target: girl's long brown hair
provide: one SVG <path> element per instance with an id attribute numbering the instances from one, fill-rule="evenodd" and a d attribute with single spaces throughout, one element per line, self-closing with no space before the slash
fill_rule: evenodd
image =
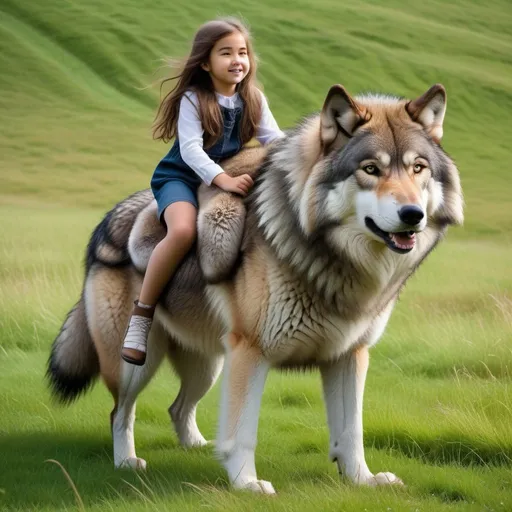
<path id="1" fill-rule="evenodd" d="M 201 64 L 208 63 L 211 51 L 217 41 L 237 31 L 245 38 L 250 66 L 248 74 L 237 86 L 237 90 L 244 104 L 244 108 L 240 132 L 241 141 L 243 145 L 254 137 L 261 118 L 261 108 L 262 104 L 261 95 L 257 87 L 256 76 L 257 63 L 252 47 L 249 31 L 239 19 L 229 17 L 207 22 L 199 28 L 194 38 L 191 52 L 180 74 L 162 81 L 161 87 L 168 81 L 177 80 L 175 87 L 165 95 L 158 108 L 153 129 L 153 137 L 167 142 L 177 135 L 177 124 L 180 102 L 184 93 L 188 90 L 194 91 L 198 98 L 199 115 L 204 131 L 204 148 L 212 147 L 221 137 L 223 130 L 223 119 L 209 72 L 202 69 Z"/>

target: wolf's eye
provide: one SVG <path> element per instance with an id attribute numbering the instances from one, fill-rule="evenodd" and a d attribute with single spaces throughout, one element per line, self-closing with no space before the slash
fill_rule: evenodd
<path id="1" fill-rule="evenodd" d="M 419 173 L 423 171 L 422 170 L 426 168 L 426 166 L 422 164 L 418 163 L 416 163 L 413 168 L 413 169 L 415 173 Z"/>
<path id="2" fill-rule="evenodd" d="M 378 167 L 373 164 L 369 164 L 362 167 L 362 169 L 368 174 L 373 175 L 378 174 Z"/>

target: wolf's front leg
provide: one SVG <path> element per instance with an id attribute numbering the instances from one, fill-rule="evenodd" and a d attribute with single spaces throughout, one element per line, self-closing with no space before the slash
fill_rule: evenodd
<path id="1" fill-rule="evenodd" d="M 216 450 L 228 474 L 230 482 L 235 488 L 251 490 L 268 494 L 274 494 L 275 492 L 271 483 L 257 478 L 255 463 L 255 449 L 257 442 L 257 430 L 260 405 L 269 365 L 258 348 L 243 337 L 234 334 L 230 334 L 227 340 L 227 352 L 224 369 L 219 428 Z"/>
<path id="2" fill-rule="evenodd" d="M 401 480 L 392 473 L 380 473 L 373 475 L 370 471 L 365 461 L 363 441 L 363 423 L 362 419 L 363 397 L 366 375 L 368 367 L 368 347 L 362 346 L 345 355 L 335 362 L 323 365 L 321 371 L 325 399 L 330 433 L 330 459 L 337 462 L 339 473 L 343 474 L 356 484 L 370 485 L 401 484 Z"/>

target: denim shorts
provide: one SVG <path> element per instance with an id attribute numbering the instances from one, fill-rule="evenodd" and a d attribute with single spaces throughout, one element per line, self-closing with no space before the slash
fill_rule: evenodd
<path id="1" fill-rule="evenodd" d="M 165 209 L 170 205 L 177 202 L 189 202 L 198 209 L 197 190 L 202 181 L 195 173 L 179 169 L 165 170 L 165 171 L 157 169 L 151 181 L 151 187 L 158 206 L 158 217 L 162 222 Z"/>

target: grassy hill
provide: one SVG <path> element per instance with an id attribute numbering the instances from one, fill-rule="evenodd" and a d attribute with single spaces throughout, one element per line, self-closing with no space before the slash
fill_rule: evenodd
<path id="1" fill-rule="evenodd" d="M 7 510 L 71 510 L 76 500 L 59 468 L 43 461 L 57 458 L 71 474 L 88 510 L 197 510 L 201 505 L 224 510 L 436 510 L 511 510 L 512 404 L 510 389 L 512 374 L 512 261 L 509 150 L 512 133 L 512 4 L 508 1 L 315 1 L 139 0 L 71 2 L 67 0 L 1 0 L 0 5 L 0 368 L 0 508 Z M 327 433 L 318 375 L 272 375 L 264 398 L 257 463 L 262 476 L 273 480 L 282 495 L 272 502 L 225 491 L 225 476 L 209 451 L 186 453 L 177 448 L 166 413 L 178 386 L 175 379 L 163 371 L 140 399 L 137 428 L 138 455 L 148 459 L 149 473 L 142 477 L 112 470 L 108 415 L 112 401 L 101 385 L 74 407 L 65 410 L 52 406 L 42 379 L 49 347 L 67 311 L 77 299 L 82 285 L 81 261 L 90 231 L 108 208 L 131 192 L 148 186 L 153 168 L 168 147 L 151 139 L 151 125 L 158 102 L 158 88 L 147 87 L 166 71 L 160 68 L 163 56 L 185 56 L 197 25 L 217 15 L 242 15 L 250 23 L 260 59 L 260 78 L 280 126 L 286 128 L 321 106 L 329 86 L 341 82 L 353 93 L 372 90 L 415 98 L 436 82 L 444 83 L 449 95 L 443 145 L 459 165 L 467 204 L 465 228 L 454 229 L 409 284 L 381 342 L 373 351 L 365 404 L 365 441 L 370 468 L 395 472 L 410 485 L 406 490 L 361 490 L 339 482 L 334 466 L 327 462 Z M 218 390 L 213 391 L 199 411 L 199 424 L 209 438 L 214 436 Z"/>
<path id="2" fill-rule="evenodd" d="M 508 168 L 508 142 L 512 134 L 512 126 L 506 113 L 512 109 L 512 10 L 508 1 L 472 2 L 340 2 L 334 0 L 281 2 L 183 1 L 164 2 L 126 0 L 108 5 L 101 0 L 73 3 L 66 0 L 52 0 L 47 2 L 4 0 L 0 8 L 0 107 L 3 119 L 0 128 L 2 194 L 12 201 L 28 198 L 43 202 L 106 207 L 134 189 L 146 187 L 154 165 L 167 148 L 151 140 L 150 127 L 158 100 L 158 88 L 142 89 L 158 79 L 162 56 L 184 56 L 198 24 L 218 14 L 241 13 L 251 24 L 261 62 L 260 77 L 280 125 L 290 127 L 302 116 L 320 108 L 329 85 L 342 82 L 352 93 L 373 90 L 415 97 L 437 81 L 447 86 L 449 101 L 444 144 L 460 165 L 467 201 L 466 236 L 509 233 L 512 226 L 512 209 L 506 207 L 511 189 Z"/>

